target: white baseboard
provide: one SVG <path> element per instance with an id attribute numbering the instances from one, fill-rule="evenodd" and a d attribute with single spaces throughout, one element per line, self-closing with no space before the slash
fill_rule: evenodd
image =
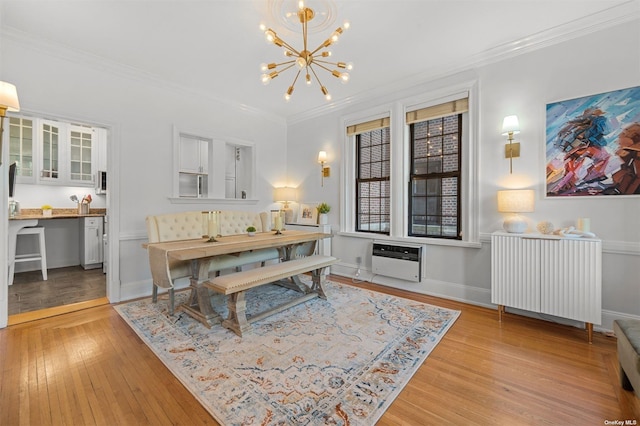
<path id="1" fill-rule="evenodd" d="M 362 270 L 358 280 L 364 281 L 432 296 L 489 308 L 495 308 L 495 305 L 491 304 L 491 294 L 489 289 L 475 287 L 454 283 L 436 280 L 424 279 L 420 282 L 412 282 L 373 274 L 370 270 Z M 352 278 L 354 277 L 357 270 L 357 266 L 344 264 L 338 264 L 331 267 L 331 274 Z"/>

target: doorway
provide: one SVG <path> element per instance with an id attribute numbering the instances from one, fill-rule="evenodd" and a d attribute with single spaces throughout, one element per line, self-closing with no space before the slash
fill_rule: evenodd
<path id="1" fill-rule="evenodd" d="M 91 213 L 94 213 L 93 205 L 98 204 L 96 217 L 59 218 L 46 218 L 38 221 L 38 225 L 46 228 L 48 247 L 51 236 L 52 243 L 49 250 L 57 262 L 48 262 L 48 279 L 44 281 L 40 269 L 27 267 L 15 273 L 12 285 L 7 287 L 6 304 L 7 325 L 15 324 L 110 303 L 107 296 L 113 289 L 109 290 L 107 260 L 110 256 L 107 247 L 107 235 L 106 223 L 108 207 L 115 195 L 112 191 L 106 192 L 106 181 L 107 173 L 112 167 L 106 159 L 112 155 L 113 130 L 111 126 L 99 125 L 87 125 L 80 130 L 86 133 L 94 132 L 91 141 L 93 154 L 91 171 L 87 176 L 95 176 L 95 186 L 75 187 L 60 185 L 44 185 L 43 190 L 38 190 L 38 182 L 30 183 L 23 182 L 24 186 L 21 196 L 27 199 L 28 207 L 40 205 L 40 198 L 53 204 L 54 216 L 57 210 L 65 210 L 60 214 L 67 215 L 81 211 L 68 193 L 92 195 Z M 97 229 L 91 228 L 97 238 L 91 238 L 92 248 L 85 248 L 88 240 L 81 235 L 88 232 L 90 219 L 94 221 L 99 220 L 101 226 Z M 68 226 L 75 228 L 72 239 L 60 233 Z M 92 263 L 91 267 L 96 269 L 86 269 L 74 263 L 80 256 L 80 262 Z M 78 220 L 80 220 L 81 241 L 79 245 L 77 240 Z M 94 258 L 98 244 L 101 253 L 98 259 Z M 83 141 L 82 149 L 86 149 L 86 140 Z M 68 225 L 51 225 L 56 222 Z M 41 209 L 35 209 L 40 215 Z"/>

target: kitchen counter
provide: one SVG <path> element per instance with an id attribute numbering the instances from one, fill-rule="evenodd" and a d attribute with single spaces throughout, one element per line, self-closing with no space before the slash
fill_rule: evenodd
<path id="1" fill-rule="evenodd" d="M 19 215 L 9 218 L 8 225 L 8 257 L 10 266 L 15 265 L 17 237 L 21 229 L 28 227 L 42 226 L 52 231 L 47 238 L 52 237 L 53 241 L 48 241 L 46 245 L 57 248 L 51 253 L 53 257 L 48 257 L 47 263 L 53 263 L 52 267 L 70 266 L 79 264 L 86 269 L 102 266 L 103 258 L 103 219 L 106 215 L 106 208 L 100 208 L 90 209 L 90 214 L 78 214 L 78 208 L 53 208 L 51 216 L 44 216 L 40 208 L 22 209 Z M 49 219 L 67 219 L 67 221 L 53 221 Z M 10 285 L 13 280 L 13 274 L 9 278 Z M 87 229 L 91 229 L 90 233 L 86 234 Z"/>
<path id="2" fill-rule="evenodd" d="M 11 220 L 36 220 L 59 219 L 63 219 L 87 217 L 102 217 L 106 215 L 106 208 L 96 208 L 90 209 L 90 213 L 86 214 L 78 214 L 78 208 L 72 208 L 68 209 L 62 208 L 53 208 L 51 216 L 44 216 L 41 209 L 21 209 L 20 214 L 14 217 L 8 218 Z"/>

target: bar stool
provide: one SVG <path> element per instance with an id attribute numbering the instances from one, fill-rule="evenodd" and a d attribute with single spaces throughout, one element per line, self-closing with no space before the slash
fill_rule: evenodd
<path id="1" fill-rule="evenodd" d="M 35 253 L 15 255 L 13 260 L 9 262 L 9 285 L 13 284 L 15 269 L 15 263 L 21 262 L 40 261 L 43 280 L 47 281 L 47 274 L 46 251 L 44 227 L 38 226 L 33 227 L 24 227 L 17 232 L 17 236 L 26 235 L 38 235 L 39 245 L 39 251 Z"/>

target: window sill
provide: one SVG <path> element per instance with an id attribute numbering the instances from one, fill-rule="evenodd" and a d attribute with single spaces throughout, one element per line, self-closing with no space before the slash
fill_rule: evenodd
<path id="1" fill-rule="evenodd" d="M 424 245 L 445 246 L 469 248 L 481 248 L 483 244 L 479 241 L 465 241 L 430 238 L 404 237 L 397 237 L 378 234 L 372 234 L 352 232 L 338 232 L 337 235 L 341 236 L 376 240 L 380 240 L 392 242 L 408 243 Z"/>
<path id="2" fill-rule="evenodd" d="M 186 197 L 168 197 L 169 201 L 173 204 L 209 204 L 214 202 L 217 203 L 245 205 L 255 205 L 260 201 L 257 199 L 238 199 L 216 198 L 208 198 Z"/>

